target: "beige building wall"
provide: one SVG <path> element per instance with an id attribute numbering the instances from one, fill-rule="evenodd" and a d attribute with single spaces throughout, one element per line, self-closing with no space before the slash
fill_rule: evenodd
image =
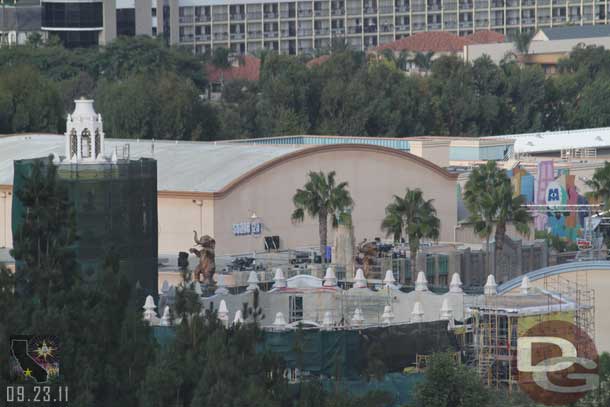
<path id="1" fill-rule="evenodd" d="M 134 0 L 135 6 L 135 35 L 152 35 L 152 5 L 151 0 Z"/>
<path id="2" fill-rule="evenodd" d="M 197 194 L 188 194 L 168 193 L 160 191 L 158 195 L 158 234 L 159 254 L 176 254 L 180 251 L 188 251 L 189 248 L 194 247 L 194 237 L 193 231 L 196 230 L 198 235 L 205 234 L 214 236 L 214 201 Z"/>
<path id="3" fill-rule="evenodd" d="M 589 288 L 594 290 L 595 306 L 595 341 L 598 352 L 610 352 L 610 318 L 608 318 L 607 311 L 610 310 L 610 296 L 606 295 L 610 290 L 610 270 L 596 269 L 562 273 L 560 277 L 562 281 L 577 282 L 580 284 L 588 284 Z M 531 282 L 533 286 L 544 288 L 546 279 L 542 278 Z M 557 276 L 551 276 L 546 278 L 547 284 L 550 288 L 557 279 Z M 509 292 L 512 294 L 518 294 L 520 289 L 518 287 Z"/>
<path id="4" fill-rule="evenodd" d="M 450 139 L 448 138 L 440 139 L 442 138 L 427 138 L 415 139 L 409 139 L 410 153 L 430 161 L 439 166 L 444 167 L 449 166 L 449 157 L 450 153 L 449 149 L 450 145 Z"/>
<path id="5" fill-rule="evenodd" d="M 12 187 L 8 186 L 0 186 L 0 248 L 6 247 L 11 248 L 12 246 L 12 232 L 11 228 L 12 204 Z"/>
<path id="6" fill-rule="evenodd" d="M 116 0 L 103 0 L 103 13 L 104 29 L 100 32 L 99 41 L 99 45 L 106 45 L 116 38 L 117 34 L 116 29 Z"/>
<path id="7" fill-rule="evenodd" d="M 240 182 L 216 201 L 214 214 L 215 236 L 218 253 L 240 253 L 264 249 L 263 236 L 280 235 L 280 248 L 294 248 L 318 245 L 318 220 L 306 217 L 303 223 L 292 224 L 290 218 L 294 208 L 292 198 L 297 188 L 304 185 L 309 171 L 337 171 L 337 181 L 347 181 L 355 204 L 353 212 L 354 230 L 357 244 L 365 238 L 385 237 L 380 228 L 387 204 L 391 202 L 393 195 L 404 195 L 406 188 L 422 188 L 425 199 L 433 199 L 441 222 L 440 241 L 452 240 L 457 217 L 456 190 L 456 179 L 445 171 L 413 155 L 385 148 L 344 144 L 310 148 L 291 155 L 288 159 L 282 159 Z M 248 221 L 254 212 L 264 227 L 260 236 L 233 236 L 231 224 Z M 332 243 L 334 235 L 331 230 L 328 242 Z"/>

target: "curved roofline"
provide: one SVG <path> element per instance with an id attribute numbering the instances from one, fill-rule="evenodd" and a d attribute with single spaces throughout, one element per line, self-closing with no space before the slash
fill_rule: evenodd
<path id="1" fill-rule="evenodd" d="M 610 273 L 610 261 L 583 261 L 581 262 L 574 262 L 551 266 L 532 271 L 518 277 L 512 279 L 502 284 L 497 288 L 498 294 L 504 294 L 520 286 L 524 276 L 528 277 L 530 281 L 535 281 L 542 278 L 571 272 L 593 270 L 606 270 Z"/>
<path id="2" fill-rule="evenodd" d="M 374 152 L 393 156 L 411 161 L 423 166 L 433 171 L 448 180 L 457 181 L 458 175 L 449 172 L 445 169 L 423 158 L 417 156 L 410 153 L 391 148 L 367 144 L 330 144 L 328 145 L 318 145 L 301 149 L 270 160 L 248 171 L 231 181 L 219 190 L 215 192 L 202 192 L 170 191 L 164 191 L 166 195 L 182 196 L 187 197 L 197 196 L 217 199 L 222 198 L 238 187 L 264 172 L 287 162 L 304 157 L 323 152 L 344 151 L 363 151 Z"/>

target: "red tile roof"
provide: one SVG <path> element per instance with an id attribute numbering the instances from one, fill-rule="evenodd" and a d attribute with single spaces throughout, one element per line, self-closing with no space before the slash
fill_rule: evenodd
<path id="1" fill-rule="evenodd" d="M 458 52 L 463 52 L 463 46 L 473 44 L 470 39 L 446 32 L 422 32 L 380 46 L 374 49 L 380 51 L 384 49 L 390 49 L 394 51 L 429 52 L 447 52 L 451 53 Z"/>
<path id="2" fill-rule="evenodd" d="M 465 37 L 472 41 L 476 44 L 501 43 L 505 41 L 505 36 L 502 34 L 495 31 L 487 30 L 479 31 Z"/>
<path id="3" fill-rule="evenodd" d="M 211 82 L 220 82 L 222 78 L 223 81 L 238 80 L 258 81 L 260 76 L 260 67 L 261 63 L 260 59 L 249 55 L 241 56 L 239 61 L 234 63 L 231 67 L 224 69 L 220 69 L 211 64 L 206 65 L 207 79 Z"/>
<path id="4" fill-rule="evenodd" d="M 306 66 L 310 68 L 314 66 L 316 66 L 320 65 L 325 62 L 330 58 L 330 55 L 322 55 L 322 56 L 312 59 L 306 63 Z"/>

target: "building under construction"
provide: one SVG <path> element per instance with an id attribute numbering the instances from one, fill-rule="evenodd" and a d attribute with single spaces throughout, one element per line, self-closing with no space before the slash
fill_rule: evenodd
<path id="1" fill-rule="evenodd" d="M 528 277 L 524 277 L 518 292 L 511 292 L 504 295 L 495 295 L 495 291 L 486 290 L 486 295 L 468 298 L 471 302 L 465 305 L 465 313 L 470 315 L 463 326 L 455 332 L 461 334 L 466 356 L 466 363 L 478 371 L 484 383 L 490 386 L 503 387 L 513 391 L 519 380 L 519 372 L 517 368 L 517 339 L 525 336 L 529 329 L 544 321 L 564 321 L 570 323 L 572 333 L 555 332 L 556 336 L 568 337 L 575 332 L 580 335 L 585 335 L 594 340 L 595 331 L 594 304 L 594 291 L 590 288 L 586 278 L 581 281 L 571 281 L 560 275 L 545 276 L 542 284 L 537 287 L 531 287 Z M 576 340 L 576 349 L 582 344 L 588 343 L 584 340 Z M 494 286 L 494 281 L 488 282 L 488 286 Z"/>

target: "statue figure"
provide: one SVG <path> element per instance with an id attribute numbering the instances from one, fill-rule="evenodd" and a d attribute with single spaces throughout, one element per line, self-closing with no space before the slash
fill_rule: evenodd
<path id="1" fill-rule="evenodd" d="M 358 244 L 358 254 L 356 258 L 356 263 L 363 268 L 365 278 L 369 278 L 369 273 L 371 269 L 375 262 L 374 258 L 378 257 L 378 253 L 377 242 L 373 241 L 368 243 L 366 237 L 362 242 Z"/>
<path id="2" fill-rule="evenodd" d="M 214 283 L 213 276 L 215 272 L 215 240 L 208 235 L 203 235 L 198 240 L 197 231 L 194 231 L 194 240 L 196 244 L 195 248 L 191 248 L 189 251 L 194 254 L 199 258 L 199 262 L 194 271 L 195 280 L 207 285 L 213 285 Z M 200 247 L 200 249 L 196 248 Z"/>

